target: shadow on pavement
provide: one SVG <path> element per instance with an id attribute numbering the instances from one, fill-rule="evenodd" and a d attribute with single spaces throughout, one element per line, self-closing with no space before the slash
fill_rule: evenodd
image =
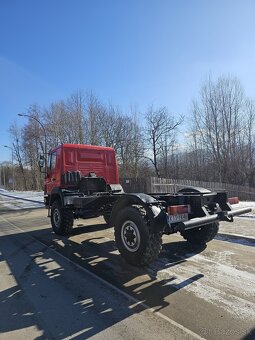
<path id="1" fill-rule="evenodd" d="M 254 340 L 255 338 L 255 328 L 251 329 L 247 335 L 241 338 L 241 340 Z"/>
<path id="2" fill-rule="evenodd" d="M 105 224 L 97 224 L 76 228 L 69 238 L 57 236 L 51 232 L 51 228 L 37 230 L 0 237 L 0 263 L 6 263 L 8 269 L 15 279 L 16 284 L 1 291 L 0 296 L 0 332 L 8 332 L 34 325 L 45 333 L 42 338 L 48 337 L 60 339 L 76 334 L 76 339 L 84 339 L 96 334 L 143 310 L 142 306 L 132 307 L 135 301 L 129 301 L 129 305 L 119 305 L 118 302 L 104 296 L 99 299 L 95 295 L 94 287 L 86 281 L 84 273 L 76 267 L 77 276 L 71 283 L 67 275 L 67 263 L 56 254 L 49 251 L 48 246 L 69 259 L 130 294 L 140 301 L 157 311 L 171 304 L 165 299 L 172 294 L 203 277 L 201 272 L 178 283 L 174 283 L 177 277 L 171 276 L 163 280 L 157 280 L 157 271 L 179 265 L 187 259 L 202 251 L 205 248 L 197 248 L 195 253 L 185 241 L 175 242 L 164 244 L 161 256 L 152 266 L 141 268 L 128 265 L 118 252 L 113 240 L 101 236 L 100 232 L 107 228 Z M 50 318 L 52 323 L 49 333 L 45 332 L 45 320 Z M 64 295 L 66 290 L 74 292 L 72 297 Z M 29 235 L 42 243 L 35 242 Z M 29 304 L 25 303 L 24 300 L 29 300 Z M 106 312 L 108 317 L 104 317 Z"/>
<path id="3" fill-rule="evenodd" d="M 255 239 L 250 238 L 248 237 L 235 235 L 220 233 L 214 238 L 221 241 L 223 241 L 238 244 L 248 246 L 255 247 Z"/>
<path id="4" fill-rule="evenodd" d="M 109 229 L 106 224 L 96 224 L 92 225 L 83 226 L 73 229 L 72 234 L 69 238 L 58 236 L 51 232 L 48 233 L 44 232 L 44 237 L 43 241 L 71 260 L 99 276 L 142 301 L 150 307 L 159 310 L 169 305 L 165 298 L 195 281 L 198 280 L 204 276 L 200 273 L 186 279 L 182 282 L 176 283 L 176 277 L 170 275 L 166 280 L 157 280 L 157 271 L 179 265 L 184 262 L 189 258 L 203 251 L 206 246 L 199 246 L 195 247 L 190 245 L 185 241 L 174 242 L 163 244 L 162 252 L 158 260 L 148 267 L 137 267 L 130 265 L 122 258 L 117 249 L 114 240 L 101 236 L 103 231 Z M 36 238 L 41 238 L 37 231 L 30 234 Z M 81 235 L 85 236 L 78 243 L 74 240 Z"/>

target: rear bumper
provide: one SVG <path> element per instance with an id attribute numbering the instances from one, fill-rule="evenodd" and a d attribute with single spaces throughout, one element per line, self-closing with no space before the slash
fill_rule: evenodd
<path id="1" fill-rule="evenodd" d="M 233 221 L 233 217 L 236 216 L 244 214 L 249 212 L 253 209 L 249 208 L 244 208 L 240 209 L 234 210 L 229 211 L 221 212 L 203 217 L 194 218 L 179 224 L 179 231 L 181 231 L 195 228 L 203 226 L 212 223 L 216 221 L 229 221 L 229 222 Z"/>

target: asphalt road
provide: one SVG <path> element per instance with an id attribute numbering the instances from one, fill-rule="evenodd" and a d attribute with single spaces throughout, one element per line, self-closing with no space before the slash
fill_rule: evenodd
<path id="1" fill-rule="evenodd" d="M 52 233 L 46 209 L 36 209 L 12 211 L 3 210 L 0 205 L 0 339 L 62 339 L 67 338 L 86 339 L 91 337 L 97 339 L 197 339 L 255 339 L 255 319 L 255 224 L 253 219 L 238 219 L 232 224 L 223 223 L 220 235 L 204 249 L 191 247 L 178 235 L 164 236 L 163 250 L 160 258 L 147 268 L 138 268 L 128 265 L 119 254 L 115 246 L 112 228 L 108 228 L 101 218 L 78 221 L 70 237 L 60 237 Z M 228 234 L 228 225 L 236 231 L 246 230 L 242 238 Z"/>

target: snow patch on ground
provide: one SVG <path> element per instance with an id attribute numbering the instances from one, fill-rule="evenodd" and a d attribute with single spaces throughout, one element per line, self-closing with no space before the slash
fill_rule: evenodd
<path id="1" fill-rule="evenodd" d="M 25 199 L 32 199 L 38 201 L 43 202 L 43 198 L 44 194 L 43 191 L 37 192 L 39 191 L 8 191 L 6 190 L 2 193 L 5 195 L 7 195 L 14 198 Z"/>
<path id="2" fill-rule="evenodd" d="M 233 210 L 238 209 L 245 208 L 247 207 L 252 208 L 252 211 L 246 214 L 245 214 L 241 216 L 250 217 L 254 217 L 255 219 L 255 202 L 251 201 L 241 201 L 237 204 L 233 205 L 232 204 Z"/>
<path id="3" fill-rule="evenodd" d="M 33 208 L 38 208 L 43 207 L 44 203 L 44 194 L 43 192 L 33 191 L 10 191 L 2 189 L 0 191 L 0 203 L 4 208 L 12 210 L 28 209 Z"/>
<path id="4" fill-rule="evenodd" d="M 165 285 L 169 284 L 177 289 L 182 288 L 194 294 L 198 297 L 223 309 L 235 316 L 248 320 L 255 320 L 255 314 L 254 292 L 255 282 L 255 274 L 242 270 L 236 268 L 230 265 L 219 263 L 200 254 L 193 254 L 187 262 L 180 263 L 176 266 L 167 267 L 168 265 L 166 259 L 160 259 L 161 262 L 165 262 L 166 269 L 159 270 L 157 263 L 153 264 L 147 269 L 150 276 L 161 280 L 170 281 Z M 201 268 L 203 268 L 203 277 L 188 284 L 183 285 L 183 283 L 188 282 L 189 278 L 201 276 Z M 231 252 L 227 251 L 222 253 L 222 257 L 230 255 Z"/>
<path id="5" fill-rule="evenodd" d="M 240 208 L 247 207 L 253 207 L 251 208 L 255 209 L 255 202 L 251 201 L 241 201 L 237 204 L 233 206 Z"/>

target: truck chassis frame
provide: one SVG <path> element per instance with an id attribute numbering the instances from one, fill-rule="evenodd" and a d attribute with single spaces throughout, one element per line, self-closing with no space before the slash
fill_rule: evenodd
<path id="1" fill-rule="evenodd" d="M 116 244 L 122 256 L 130 263 L 134 265 L 147 265 L 158 257 L 160 252 L 163 234 L 171 234 L 179 232 L 188 242 L 204 244 L 214 238 L 218 231 L 219 221 L 233 222 L 233 217 L 239 215 L 250 212 L 251 208 L 245 208 L 234 210 L 228 202 L 227 193 L 223 191 L 213 192 L 203 188 L 191 187 L 180 190 L 177 194 L 165 193 L 156 194 L 132 193 L 124 193 L 120 185 L 108 185 L 106 191 L 82 192 L 75 187 L 67 189 L 56 188 L 52 191 L 50 196 L 45 195 L 45 203 L 48 208 L 48 215 L 51 219 L 53 230 L 60 235 L 67 234 L 71 231 L 74 219 L 95 217 L 103 215 L 108 225 L 114 227 Z M 186 209 L 184 214 L 171 215 L 171 211 L 181 208 Z M 99 179 L 89 178 L 87 180 L 92 182 Z"/>

